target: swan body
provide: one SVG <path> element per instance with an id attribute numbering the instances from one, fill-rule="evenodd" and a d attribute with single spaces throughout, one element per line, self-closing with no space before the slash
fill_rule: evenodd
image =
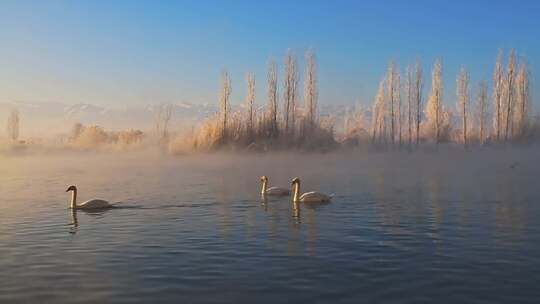
<path id="1" fill-rule="evenodd" d="M 112 206 L 110 203 L 104 200 L 98 199 L 94 199 L 83 202 L 82 204 L 76 206 L 76 209 L 98 209 L 111 208 Z"/>
<path id="2" fill-rule="evenodd" d="M 302 194 L 299 198 L 299 201 L 302 202 L 308 202 L 306 203 L 313 202 L 328 202 L 331 200 L 331 196 L 325 194 L 320 192 L 313 191 Z"/>
<path id="3" fill-rule="evenodd" d="M 102 209 L 113 208 L 113 205 L 112 205 L 108 202 L 104 200 L 98 199 L 93 199 L 86 201 L 79 205 L 78 206 L 76 202 L 77 198 L 77 189 L 75 186 L 71 186 L 65 191 L 68 192 L 72 191 L 72 196 L 71 201 L 70 208 L 76 210 L 74 209 L 91 210 Z"/>
<path id="4" fill-rule="evenodd" d="M 269 188 L 267 187 L 268 183 L 268 179 L 265 175 L 261 177 L 261 185 L 262 183 L 261 192 L 262 195 L 275 196 L 287 196 L 290 194 L 290 190 L 286 188 L 276 187 L 271 187 Z"/>
<path id="5" fill-rule="evenodd" d="M 294 202 L 315 203 L 321 203 L 330 202 L 332 197 L 332 196 L 326 194 L 321 192 L 313 191 L 304 193 L 300 195 L 300 178 L 296 178 L 292 180 L 292 185 L 294 188 L 294 193 L 293 200 Z"/>

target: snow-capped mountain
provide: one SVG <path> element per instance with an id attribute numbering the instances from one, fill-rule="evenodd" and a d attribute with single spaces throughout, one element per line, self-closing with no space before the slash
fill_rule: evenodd
<path id="1" fill-rule="evenodd" d="M 109 129 L 122 129 L 129 128 L 148 129 L 152 128 L 155 117 L 161 105 L 153 105 L 109 108 L 90 104 L 78 104 L 70 105 L 53 102 L 32 103 L 28 102 L 0 102 L 0 127 L 13 109 L 18 109 L 21 123 L 21 134 L 27 136 L 39 136 L 67 131 L 74 123 L 79 122 L 85 124 L 96 124 Z M 176 128 L 195 123 L 216 112 L 216 107 L 206 104 L 194 104 L 184 102 L 172 105 L 171 127 Z"/>
<path id="2" fill-rule="evenodd" d="M 42 136 L 67 132 L 73 124 L 79 122 L 86 125 L 96 124 L 108 129 L 122 129 L 133 128 L 148 130 L 152 128 L 157 114 L 162 105 L 155 104 L 139 106 L 107 107 L 90 104 L 75 104 L 71 105 L 54 102 L 0 102 L 0 127 L 3 125 L 12 109 L 18 109 L 21 123 L 21 135 L 26 136 Z M 214 104 L 195 104 L 187 102 L 172 103 L 171 128 L 176 129 L 184 127 L 190 127 L 198 123 L 216 113 L 218 109 Z M 320 105 L 320 115 L 332 115 L 338 124 L 345 114 L 347 107 L 339 105 Z M 243 110 L 242 105 L 233 105 L 232 110 Z M 259 110 L 264 110 L 264 104 L 258 104 Z"/>

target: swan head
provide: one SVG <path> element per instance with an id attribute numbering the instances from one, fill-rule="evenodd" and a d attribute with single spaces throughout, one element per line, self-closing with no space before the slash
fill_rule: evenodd
<path id="1" fill-rule="evenodd" d="M 77 190 L 76 186 L 71 185 L 71 186 L 68 187 L 66 191 L 67 192 L 73 191 L 77 191 Z"/>
<path id="2" fill-rule="evenodd" d="M 300 179 L 297 177 L 295 177 L 291 182 L 292 185 L 297 184 L 299 184 L 300 183 Z"/>
<path id="3" fill-rule="evenodd" d="M 268 180 L 267 176 L 261 176 L 260 180 L 262 181 L 260 182 L 267 182 Z"/>

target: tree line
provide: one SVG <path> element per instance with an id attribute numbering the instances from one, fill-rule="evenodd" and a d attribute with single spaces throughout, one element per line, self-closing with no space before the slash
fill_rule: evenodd
<path id="1" fill-rule="evenodd" d="M 259 150 L 282 148 L 301 147 L 315 148 L 320 147 L 330 147 L 337 144 L 334 138 L 333 122 L 321 118 L 318 112 L 318 87 L 316 54 L 310 49 L 305 54 L 305 63 L 303 89 L 302 95 L 300 83 L 300 70 L 297 56 L 292 50 L 288 50 L 284 56 L 283 65 L 283 79 L 280 93 L 278 63 L 273 59 L 269 60 L 266 78 L 266 104 L 260 108 L 256 104 L 256 78 L 252 72 L 246 73 L 246 98 L 241 110 L 232 111 L 230 98 L 232 90 L 231 78 L 227 70 L 222 71 L 219 95 L 219 112 L 205 122 L 191 134 L 182 136 L 180 140 L 173 141 L 173 151 L 174 145 L 198 149 L 212 149 L 230 145 Z"/>
<path id="2" fill-rule="evenodd" d="M 455 142 L 467 147 L 472 144 L 529 142 L 538 132 L 538 121 L 534 121 L 531 112 L 530 78 L 531 73 L 526 58 L 517 59 L 516 51 L 510 50 L 505 67 L 503 51 L 499 50 L 493 74 L 491 104 L 494 110 L 490 111 L 488 81 L 482 80 L 472 88 L 469 73 L 465 67 L 461 67 L 456 78 L 455 108 L 450 107 L 443 99 L 444 84 L 442 79 L 443 63 L 441 59 L 435 60 L 431 72 L 431 86 L 426 100 L 422 97 L 424 84 L 422 65 L 419 59 L 412 65 L 407 66 L 403 74 L 395 62 L 390 61 L 386 75 L 381 79 L 370 113 L 371 124 L 367 123 L 369 110 L 359 105 L 354 113 L 348 113 L 345 119 L 345 139 L 368 142 L 377 147 L 417 147 L 422 142 L 430 142 L 436 145 L 446 142 Z"/>

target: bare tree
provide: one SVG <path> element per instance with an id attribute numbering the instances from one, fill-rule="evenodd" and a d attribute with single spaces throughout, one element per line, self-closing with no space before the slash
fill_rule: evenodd
<path id="1" fill-rule="evenodd" d="M 478 131 L 479 141 L 482 146 L 485 143 L 486 133 L 486 124 L 488 108 L 488 96 L 487 94 L 488 86 L 486 81 L 481 81 L 478 86 L 477 99 L 477 104 L 476 108 L 478 125 Z"/>
<path id="2" fill-rule="evenodd" d="M 6 128 L 8 138 L 13 141 L 17 141 L 19 137 L 19 130 L 20 124 L 19 113 L 17 109 L 13 109 L 10 113 L 7 123 L 7 130 Z"/>
<path id="3" fill-rule="evenodd" d="M 413 114 L 412 101 L 412 97 L 413 99 L 412 93 L 413 89 L 412 78 L 412 69 L 410 65 L 406 67 L 406 76 L 405 89 L 407 104 L 407 117 L 408 143 L 409 149 L 411 148 L 412 144 L 412 129 L 413 119 L 412 112 Z"/>
<path id="4" fill-rule="evenodd" d="M 499 50 L 497 57 L 493 78 L 494 85 L 493 90 L 494 105 L 493 122 L 494 127 L 497 141 L 500 141 L 501 137 L 502 111 L 502 102 L 504 86 L 503 56 L 502 50 Z"/>
<path id="5" fill-rule="evenodd" d="M 467 137 L 468 131 L 467 127 L 468 121 L 469 101 L 470 97 L 469 86 L 469 81 L 470 77 L 469 74 L 464 67 L 461 67 L 460 71 L 457 78 L 457 95 L 458 99 L 457 106 L 458 112 L 461 117 L 462 123 L 462 142 L 465 148 L 467 146 Z"/>
<path id="6" fill-rule="evenodd" d="M 401 149 L 402 141 L 402 116 L 401 95 L 401 78 L 399 70 L 396 70 L 395 81 L 394 89 L 395 89 L 394 95 L 396 100 L 397 114 L 397 126 L 398 140 L 399 146 Z"/>
<path id="7" fill-rule="evenodd" d="M 517 109 L 515 117 L 517 128 L 516 135 L 520 136 L 524 135 L 528 126 L 529 114 L 530 85 L 529 84 L 529 70 L 526 62 L 522 62 L 520 65 L 516 81 L 517 105 Z"/>
<path id="8" fill-rule="evenodd" d="M 426 106 L 426 114 L 428 121 L 428 127 L 435 137 L 435 141 L 437 145 L 440 143 L 441 137 L 442 116 L 442 96 L 443 92 L 442 73 L 442 63 L 440 59 L 437 59 L 434 64 L 432 74 L 432 86 L 431 91 L 428 102 Z"/>
<path id="9" fill-rule="evenodd" d="M 173 107 L 171 103 L 166 105 L 160 105 L 157 109 L 154 119 L 154 126 L 156 135 L 158 140 L 161 144 L 165 144 L 167 142 L 169 135 L 169 124 L 172 117 Z"/>
<path id="10" fill-rule="evenodd" d="M 423 85 L 422 74 L 422 68 L 421 63 L 419 59 L 417 59 L 415 67 L 415 73 L 414 93 L 416 104 L 416 145 L 419 146 L 420 128 L 421 120 L 422 98 Z"/>
<path id="11" fill-rule="evenodd" d="M 294 137 L 296 100 L 297 96 L 298 77 L 297 60 L 295 54 L 290 50 L 288 50 L 285 57 L 285 69 L 284 88 L 283 86 L 284 94 L 284 113 L 285 133 L 289 135 L 291 132 Z"/>
<path id="12" fill-rule="evenodd" d="M 268 131 L 270 136 L 274 137 L 278 135 L 277 117 L 277 76 L 277 65 L 275 60 L 271 60 L 268 67 L 268 71 L 267 80 L 268 90 L 267 94 L 268 100 L 267 120 L 268 126 Z"/>
<path id="13" fill-rule="evenodd" d="M 75 140 L 79 137 L 84 130 L 85 128 L 83 124 L 78 122 L 73 125 L 71 133 L 70 140 L 74 141 Z"/>
<path id="14" fill-rule="evenodd" d="M 395 108 L 396 98 L 395 93 L 396 95 L 396 67 L 394 61 L 391 61 L 388 68 L 387 81 L 387 93 L 390 111 L 390 141 L 393 146 L 395 142 L 395 127 L 396 121 L 395 117 L 396 113 Z"/>
<path id="15" fill-rule="evenodd" d="M 221 83 L 221 88 L 219 101 L 220 105 L 221 129 L 221 140 L 226 141 L 228 136 L 227 132 L 228 124 L 228 117 L 230 109 L 230 102 L 229 102 L 231 91 L 231 82 L 227 69 L 222 71 L 221 79 L 222 85 Z"/>
<path id="16" fill-rule="evenodd" d="M 505 140 L 508 140 L 510 135 L 510 125 L 512 121 L 511 119 L 512 115 L 512 111 L 514 104 L 514 91 L 515 71 L 516 59 L 515 55 L 515 51 L 512 49 L 510 52 L 508 64 L 507 68 L 506 87 L 507 92 L 506 93 L 507 100 L 506 105 L 506 112 L 505 135 Z"/>
<path id="17" fill-rule="evenodd" d="M 248 111 L 248 115 L 247 130 L 251 141 L 253 136 L 253 135 L 255 115 L 254 111 L 255 93 L 255 77 L 253 73 L 250 72 L 246 74 L 247 88 L 246 102 Z"/>
<path id="18" fill-rule="evenodd" d="M 318 95 L 317 84 L 317 67 L 315 53 L 311 50 L 306 51 L 306 69 L 305 74 L 304 95 L 306 115 L 307 123 L 311 132 L 313 130 L 316 118 L 317 104 Z"/>

